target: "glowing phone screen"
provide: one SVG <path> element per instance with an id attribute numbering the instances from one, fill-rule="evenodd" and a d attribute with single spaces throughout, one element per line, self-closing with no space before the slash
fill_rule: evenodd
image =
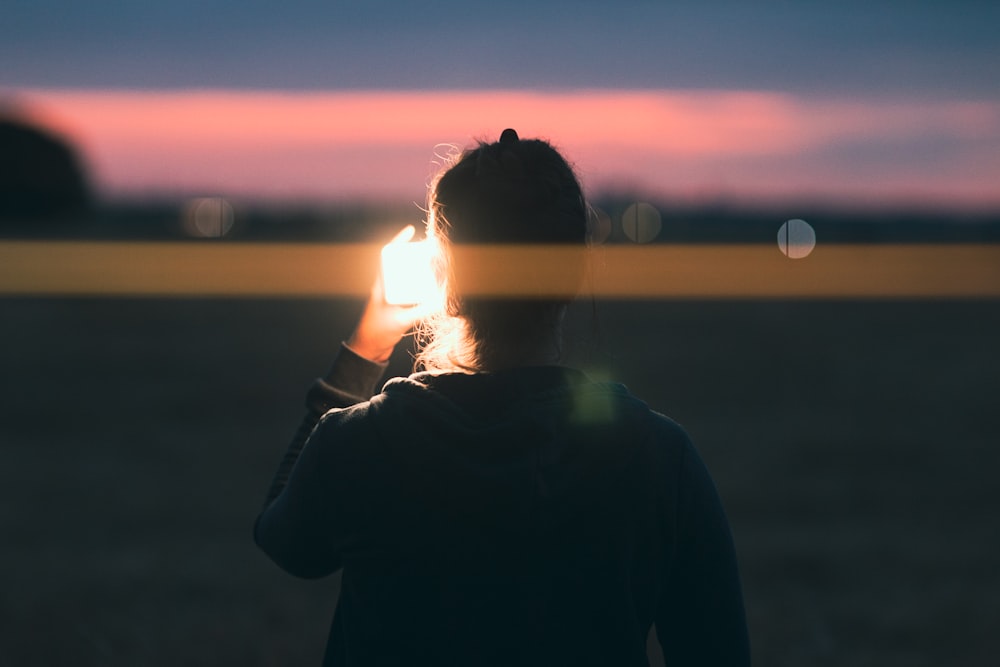
<path id="1" fill-rule="evenodd" d="M 440 289 L 432 266 L 433 246 L 429 241 L 394 243 L 387 245 L 382 249 L 381 260 L 382 274 L 385 302 L 395 305 L 412 305 L 428 303 L 437 296 Z"/>

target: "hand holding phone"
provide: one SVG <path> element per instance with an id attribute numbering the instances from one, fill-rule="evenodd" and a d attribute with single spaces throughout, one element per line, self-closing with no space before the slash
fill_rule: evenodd
<path id="1" fill-rule="evenodd" d="M 376 362 L 386 362 L 401 338 L 420 320 L 441 307 L 443 303 L 443 293 L 433 269 L 434 244 L 430 242 L 410 242 L 416 231 L 411 224 L 402 230 L 382 250 L 382 267 L 379 277 L 374 283 L 368 300 L 355 330 L 345 342 L 356 354 Z"/>

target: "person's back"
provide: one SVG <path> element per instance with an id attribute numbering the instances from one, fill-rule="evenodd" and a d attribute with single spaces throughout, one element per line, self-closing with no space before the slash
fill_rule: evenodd
<path id="1" fill-rule="evenodd" d="M 593 382 L 580 372 L 549 363 L 500 364 L 474 372 L 436 370 L 391 380 L 368 401 L 383 367 L 352 346 L 343 348 L 328 376 L 310 394 L 311 411 L 278 476 L 254 533 L 259 545 L 283 567 L 298 576 L 318 577 L 343 568 L 341 591 L 325 657 L 328 665 L 645 665 L 649 628 L 654 622 L 669 664 L 747 664 L 748 650 L 740 587 L 728 525 L 711 480 L 683 429 L 615 384 Z"/>

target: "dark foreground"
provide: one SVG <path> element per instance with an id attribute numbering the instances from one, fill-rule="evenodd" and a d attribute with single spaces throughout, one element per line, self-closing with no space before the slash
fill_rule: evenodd
<path id="1" fill-rule="evenodd" d="M 596 322 L 587 303 L 576 307 L 570 359 L 593 372 L 613 377 L 688 428 L 712 470 L 730 513 L 742 567 L 756 665 L 984 665 L 1000 654 L 1000 482 L 1000 301 L 914 302 L 679 302 L 598 304 Z M 17 300 L 0 300 L 0 434 L 4 583 L 0 591 L 0 663 L 7 665 L 317 665 L 339 581 L 301 582 L 284 575 L 252 546 L 251 527 L 274 466 L 298 422 L 305 388 L 326 364 L 361 304 L 317 301 Z M 407 372 L 406 354 L 400 354 L 393 371 Z"/>

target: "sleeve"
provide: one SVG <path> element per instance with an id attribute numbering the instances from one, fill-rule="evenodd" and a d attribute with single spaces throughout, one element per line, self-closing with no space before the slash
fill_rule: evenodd
<path id="1" fill-rule="evenodd" d="M 311 437 L 325 416 L 336 410 L 363 402 L 370 398 L 387 365 L 368 361 L 343 344 L 328 373 L 314 382 L 308 393 L 306 402 L 307 412 L 286 451 L 272 480 L 263 508 L 254 525 L 254 538 L 256 543 L 285 569 L 300 576 L 321 576 L 327 572 L 316 572 L 312 567 L 300 568 L 293 566 L 290 557 L 295 551 L 292 536 L 300 533 L 293 524 L 292 516 L 303 514 L 301 508 L 313 486 L 323 486 L 322 480 L 309 481 L 322 467 L 321 452 L 308 446 Z M 296 479 L 294 493 L 286 493 L 294 475 Z"/>
<path id="2" fill-rule="evenodd" d="M 681 454 L 678 481 L 676 489 L 674 558 L 665 576 L 665 585 L 658 604 L 655 622 L 657 634 L 667 665 L 745 666 L 750 664 L 750 649 L 741 584 L 730 526 L 714 483 L 693 445 L 687 440 Z"/>
<path id="3" fill-rule="evenodd" d="M 271 504 L 281 493 L 296 462 L 308 438 L 323 415 L 333 408 L 344 408 L 368 400 L 374 393 L 376 384 L 385 372 L 388 363 L 376 363 L 357 355 L 346 344 L 341 344 L 340 350 L 327 374 L 322 378 L 317 378 L 308 392 L 306 402 L 307 412 L 293 438 L 274 476 L 265 501 L 265 508 Z"/>

